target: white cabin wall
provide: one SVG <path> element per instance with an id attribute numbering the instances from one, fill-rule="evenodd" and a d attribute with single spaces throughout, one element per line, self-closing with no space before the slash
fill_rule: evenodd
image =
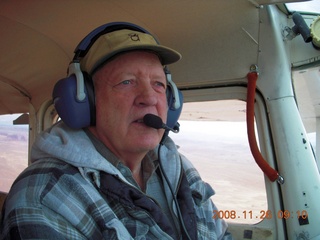
<path id="1" fill-rule="evenodd" d="M 259 43 L 259 65 L 260 73 L 257 86 L 264 97 L 269 115 L 270 128 L 274 145 L 275 157 L 279 172 L 284 178 L 285 182 L 281 187 L 283 203 L 283 209 L 277 209 L 282 211 L 286 210 L 291 213 L 291 217 L 285 221 L 289 239 L 297 239 L 297 236 L 304 237 L 307 239 L 320 235 L 320 230 L 318 227 L 320 219 L 319 213 L 320 209 L 319 201 L 320 197 L 320 180 L 312 150 L 306 141 L 307 135 L 297 107 L 292 88 L 291 71 L 289 47 L 289 43 L 284 41 L 281 33 L 282 29 L 287 23 L 286 16 L 281 13 L 275 6 L 268 6 L 261 10 L 261 19 Z M 301 225 L 298 220 L 296 211 L 307 210 L 309 224 Z"/>

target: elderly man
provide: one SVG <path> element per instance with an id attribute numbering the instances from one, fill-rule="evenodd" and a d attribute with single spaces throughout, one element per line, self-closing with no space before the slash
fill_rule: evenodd
<path id="1" fill-rule="evenodd" d="M 226 231 L 227 226 L 223 220 L 212 218 L 215 207 L 210 198 L 214 192 L 210 186 L 203 182 L 190 162 L 183 156 L 179 154 L 173 141 L 168 137 L 163 141 L 166 136 L 164 129 L 151 126 L 144 121 L 145 115 L 151 114 L 166 123 L 168 114 L 167 91 L 168 80 L 163 67 L 180 59 L 180 54 L 169 48 L 162 46 L 146 31 L 122 23 L 120 28 L 114 28 L 117 24 L 111 24 L 90 38 L 90 43 L 84 54 L 78 54 L 73 61 L 74 66 L 80 66 L 82 77 L 93 86 L 94 102 L 90 107 L 94 114 L 88 126 L 74 127 L 66 123 L 68 119 L 61 121 L 40 135 L 33 146 L 32 153 L 32 164 L 18 177 L 11 189 L 4 208 L 1 234 L 4 239 L 44 238 L 57 239 L 232 239 Z M 67 78 L 62 81 L 73 81 Z M 90 94 L 88 88 L 85 93 Z M 54 100 L 59 101 L 60 97 Z"/>

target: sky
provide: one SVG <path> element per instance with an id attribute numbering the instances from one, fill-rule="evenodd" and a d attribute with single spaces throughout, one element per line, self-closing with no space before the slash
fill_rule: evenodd
<path id="1" fill-rule="evenodd" d="M 14 120 L 22 114 L 7 114 L 5 115 L 0 115 L 0 125 L 5 126 L 9 125 L 13 125 L 12 121 L 13 123 L 13 119 Z"/>

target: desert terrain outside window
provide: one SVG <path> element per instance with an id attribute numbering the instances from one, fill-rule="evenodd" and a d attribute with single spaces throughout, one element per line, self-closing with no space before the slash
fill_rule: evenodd
<path id="1" fill-rule="evenodd" d="M 185 103 L 179 120 L 180 126 L 180 131 L 178 134 L 170 133 L 170 137 L 174 140 L 179 147 L 179 151 L 191 161 L 200 173 L 203 180 L 211 185 L 216 193 L 212 199 L 219 209 L 220 213 L 216 213 L 230 223 L 240 223 L 253 224 L 261 221 L 268 209 L 267 202 L 264 174 L 256 164 L 250 150 L 247 136 L 246 119 L 246 102 L 237 100 L 225 100 L 219 101 Z"/>
<path id="2" fill-rule="evenodd" d="M 28 125 L 13 125 L 13 120 L 20 116 L 20 114 L 14 114 L 10 115 L 1 115 L 0 118 L 0 192 L 4 192 L 6 193 L 9 191 L 12 184 L 18 175 L 27 167 L 28 163 Z"/>

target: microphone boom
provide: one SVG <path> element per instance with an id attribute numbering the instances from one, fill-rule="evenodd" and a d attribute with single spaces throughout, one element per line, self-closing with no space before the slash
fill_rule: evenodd
<path id="1" fill-rule="evenodd" d="M 146 114 L 143 119 L 143 122 L 148 126 L 157 129 L 163 129 L 172 131 L 176 133 L 179 132 L 169 127 L 165 124 L 163 123 L 161 118 L 153 114 Z"/>

